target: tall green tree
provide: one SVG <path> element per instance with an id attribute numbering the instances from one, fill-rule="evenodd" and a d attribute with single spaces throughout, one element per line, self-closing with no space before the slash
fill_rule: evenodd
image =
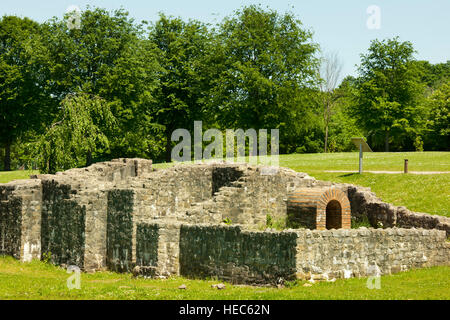
<path id="1" fill-rule="evenodd" d="M 313 104 L 308 93 L 317 85 L 317 77 L 318 60 L 315 56 L 318 48 L 312 41 L 312 33 L 304 28 L 299 20 L 291 13 L 281 14 L 271 10 L 265 10 L 258 6 L 249 6 L 235 12 L 234 16 L 226 17 L 219 27 L 220 55 L 223 61 L 221 65 L 217 66 L 218 72 L 214 95 L 217 117 L 222 126 L 229 128 L 280 129 L 280 147 L 282 152 L 287 152 L 299 143 L 299 134 L 311 127 Z"/>
<path id="2" fill-rule="evenodd" d="M 4 170 L 11 170 L 11 147 L 17 140 L 29 131 L 38 128 L 42 120 L 42 116 L 45 115 L 46 98 L 42 86 L 42 82 L 37 68 L 32 62 L 33 51 L 37 49 L 34 45 L 40 42 L 34 40 L 39 36 L 41 31 L 39 24 L 27 18 L 21 18 L 14 16 L 5 16 L 0 19 L 0 147 L 5 148 L 4 165 L 3 163 Z"/>
<path id="3" fill-rule="evenodd" d="M 390 144 L 394 144 L 397 150 L 400 150 L 412 141 L 420 140 L 423 121 L 424 110 L 420 106 L 420 99 L 423 95 L 424 87 L 420 82 L 420 71 L 413 62 L 414 49 L 410 42 L 402 42 L 397 38 L 380 41 L 376 40 L 372 41 L 367 54 L 361 55 L 361 64 L 358 69 L 359 77 L 357 83 L 358 92 L 357 96 L 358 102 L 353 112 L 361 125 L 366 131 L 372 145 L 377 148 L 383 144 L 386 152 L 390 150 Z"/>
<path id="4" fill-rule="evenodd" d="M 161 14 L 158 21 L 151 26 L 149 38 L 157 47 L 160 51 L 158 60 L 163 70 L 160 74 L 160 84 L 155 95 L 156 100 L 150 111 L 156 122 L 161 125 L 161 130 L 165 144 L 165 160 L 170 162 L 172 146 L 171 137 L 173 131 L 179 128 L 192 129 L 195 120 L 207 121 L 209 103 L 208 98 L 211 88 L 211 73 L 208 59 L 213 46 L 213 39 L 206 25 L 194 20 L 186 22 L 179 18 L 169 17 Z"/>
<path id="5" fill-rule="evenodd" d="M 40 54 L 42 64 L 49 80 L 47 88 L 60 102 L 68 95 L 81 92 L 100 97 L 108 102 L 118 125 L 115 130 L 109 137 L 111 148 L 107 155 L 98 154 L 99 158 L 122 156 L 139 156 L 143 157 L 152 156 L 152 119 L 146 111 L 153 102 L 153 92 L 157 86 L 159 66 L 156 58 L 158 49 L 146 38 L 145 29 L 145 24 L 136 24 L 124 10 L 107 11 L 99 8 L 88 8 L 81 13 L 79 28 L 71 28 L 67 22 L 68 16 L 63 19 L 53 19 L 45 24 L 45 52 Z"/>

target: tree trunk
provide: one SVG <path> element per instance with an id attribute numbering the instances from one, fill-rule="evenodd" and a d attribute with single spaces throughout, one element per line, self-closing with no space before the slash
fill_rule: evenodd
<path id="1" fill-rule="evenodd" d="M 90 166 L 92 163 L 92 151 L 89 150 L 86 156 L 86 167 Z"/>
<path id="2" fill-rule="evenodd" d="M 389 131 L 387 128 L 385 131 L 385 152 L 389 152 Z"/>
<path id="3" fill-rule="evenodd" d="M 166 130 L 166 145 L 165 150 L 166 148 L 165 156 L 165 160 L 167 163 L 171 162 L 171 157 L 172 145 L 171 136 L 171 132 L 170 130 Z"/>
<path id="4" fill-rule="evenodd" d="M 328 130 L 330 114 L 330 102 L 327 100 L 325 104 L 324 120 L 325 124 L 325 134 L 324 149 L 324 153 L 327 153 L 328 137 Z"/>
<path id="5" fill-rule="evenodd" d="M 51 141 L 50 144 L 50 153 L 48 157 L 48 171 L 47 173 L 51 174 L 55 174 L 57 169 L 56 159 L 54 143 L 52 139 Z"/>
<path id="6" fill-rule="evenodd" d="M 11 142 L 7 142 L 5 145 L 5 149 L 4 164 L 4 170 L 7 171 L 11 171 Z"/>

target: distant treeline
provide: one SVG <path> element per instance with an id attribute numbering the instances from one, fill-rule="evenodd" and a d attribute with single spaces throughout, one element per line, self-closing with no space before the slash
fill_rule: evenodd
<path id="1" fill-rule="evenodd" d="M 7 170 L 33 166 L 47 173 L 119 157 L 140 157 L 169 162 L 173 145 L 171 134 L 175 129 L 184 128 L 192 131 L 195 119 L 202 121 L 204 129 L 280 129 L 280 153 L 335 152 L 352 150 L 351 136 L 365 136 L 375 151 L 449 150 L 449 136 L 450 62 L 438 64 L 415 60 L 413 44 L 398 39 L 374 40 L 366 53 L 362 54 L 357 77 L 346 77 L 339 85 L 341 63 L 335 54 L 324 54 L 313 40 L 311 32 L 291 13 L 279 13 L 256 5 L 239 9 L 215 26 L 192 20 L 187 21 L 161 14 L 158 21 L 137 23 L 123 10 L 109 11 L 99 8 L 88 8 L 82 12 L 78 22 L 74 14 L 40 23 L 26 18 L 6 16 L 0 19 L 0 155 L 3 160 L 0 169 Z"/>

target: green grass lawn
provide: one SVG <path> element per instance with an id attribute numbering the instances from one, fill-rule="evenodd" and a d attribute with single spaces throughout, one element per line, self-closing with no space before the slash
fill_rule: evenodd
<path id="1" fill-rule="evenodd" d="M 40 173 L 37 171 L 25 170 L 21 170 L 19 171 L 0 172 L 0 183 L 5 183 L 9 182 L 13 180 L 24 179 L 28 179 L 32 174 L 36 174 Z"/>
<path id="2" fill-rule="evenodd" d="M 37 261 L 29 263 L 21 263 L 10 257 L 0 257 L 0 299 L 162 299 L 166 300 L 205 299 L 234 299 L 238 300 L 257 299 L 273 300 L 278 299 L 384 299 L 450 299 L 450 267 L 438 267 L 414 270 L 381 277 L 380 289 L 367 289 L 367 278 L 339 280 L 332 282 L 324 282 L 316 283 L 309 287 L 303 287 L 304 282 L 294 282 L 283 288 L 263 287 L 237 286 L 225 283 L 226 287 L 223 291 L 211 288 L 211 284 L 216 284 L 221 281 L 207 280 L 191 280 L 179 277 L 163 280 L 135 279 L 129 274 L 117 274 L 109 272 L 100 272 L 92 274 L 81 273 L 81 288 L 69 290 L 67 286 L 67 280 L 71 275 L 61 268 Z M 184 290 L 177 289 L 181 284 L 185 284 L 188 288 Z"/>
<path id="3" fill-rule="evenodd" d="M 433 174 L 427 175 L 405 174 L 381 174 L 365 173 L 361 175 L 356 173 L 335 173 L 323 172 L 327 170 L 358 170 L 359 154 L 355 153 L 313 154 L 280 155 L 280 166 L 289 167 L 297 171 L 306 172 L 317 179 L 337 182 L 354 184 L 369 187 L 384 201 L 395 205 L 404 206 L 413 211 L 450 216 L 450 174 Z M 364 170 L 385 171 L 402 171 L 404 159 L 408 159 L 410 171 L 450 171 L 450 152 L 404 152 L 400 153 L 364 153 Z"/>
<path id="4" fill-rule="evenodd" d="M 368 187 L 380 197 L 383 201 L 400 206 L 404 206 L 413 211 L 440 215 L 450 217 L 450 174 L 431 175 L 395 174 L 380 174 L 364 173 L 360 175 L 356 173 L 352 174 L 336 173 L 318 173 L 311 173 L 316 179 L 347 183 Z"/>
<path id="5" fill-rule="evenodd" d="M 394 152 L 390 153 L 378 152 L 371 153 L 365 152 L 363 158 L 364 170 L 389 171 L 403 171 L 404 159 L 408 159 L 409 171 L 450 171 L 450 152 Z M 325 170 L 347 170 L 351 171 L 358 170 L 359 156 L 358 152 L 351 153 L 303 154 L 280 155 L 280 166 L 290 167 L 295 170 L 309 173 L 322 172 Z"/>

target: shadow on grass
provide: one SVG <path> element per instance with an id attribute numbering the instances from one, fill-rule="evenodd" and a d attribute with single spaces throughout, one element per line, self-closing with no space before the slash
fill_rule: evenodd
<path id="1" fill-rule="evenodd" d="M 341 178 L 345 177 L 358 176 L 362 176 L 362 174 L 356 173 L 349 173 L 345 174 L 337 176 L 337 177 Z"/>

